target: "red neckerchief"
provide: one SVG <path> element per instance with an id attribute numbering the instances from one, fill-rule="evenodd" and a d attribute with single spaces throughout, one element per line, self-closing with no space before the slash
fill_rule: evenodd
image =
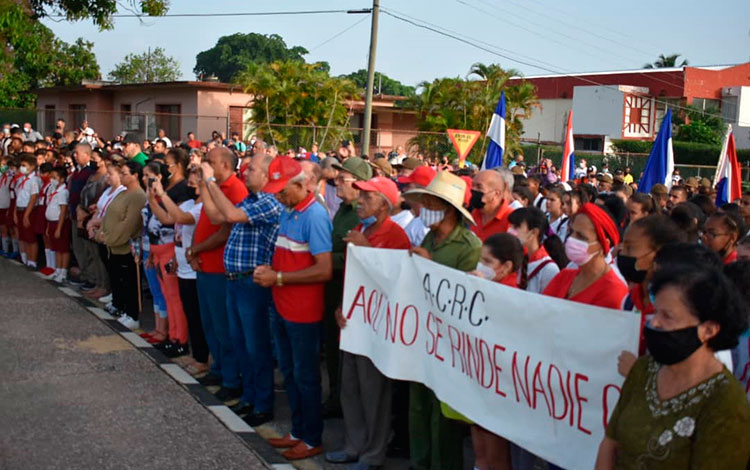
<path id="1" fill-rule="evenodd" d="M 726 265 L 737 261 L 738 254 L 736 249 L 729 253 L 723 260 L 723 264 Z"/>
<path id="2" fill-rule="evenodd" d="M 501 279 L 497 281 L 498 283 L 511 287 L 518 287 L 518 273 L 514 272 L 507 275 Z"/>
<path id="3" fill-rule="evenodd" d="M 549 256 L 549 255 L 544 246 L 540 246 L 540 247 L 534 254 L 529 257 L 528 262 L 530 263 L 538 261 L 544 258 Z"/>

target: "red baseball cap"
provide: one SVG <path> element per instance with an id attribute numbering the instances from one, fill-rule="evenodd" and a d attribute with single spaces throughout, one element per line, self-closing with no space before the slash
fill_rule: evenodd
<path id="1" fill-rule="evenodd" d="M 399 197 L 399 191 L 397 186 L 390 178 L 384 177 L 376 177 L 366 181 L 358 181 L 352 184 L 354 187 L 362 191 L 371 192 L 379 192 L 389 201 L 392 207 L 398 205 Z"/>
<path id="2" fill-rule="evenodd" d="M 269 181 L 263 189 L 263 192 L 272 193 L 278 193 L 286 186 L 291 179 L 297 176 L 302 172 L 302 168 L 299 162 L 292 158 L 287 156 L 279 155 L 273 159 L 269 166 L 268 173 Z"/>
<path id="3" fill-rule="evenodd" d="M 433 179 L 437 173 L 434 169 L 428 166 L 418 166 L 409 176 L 403 176 L 398 178 L 398 182 L 404 184 L 414 183 L 424 187 L 428 186 Z"/>

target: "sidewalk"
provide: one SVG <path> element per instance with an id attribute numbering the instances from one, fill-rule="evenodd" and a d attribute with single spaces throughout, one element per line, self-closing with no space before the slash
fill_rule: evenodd
<path id="1" fill-rule="evenodd" d="M 0 260 L 0 394 L 0 468 L 5 470 L 88 469 L 259 469 L 266 468 L 253 451 L 179 384 L 134 346 L 58 289 L 22 267 Z"/>

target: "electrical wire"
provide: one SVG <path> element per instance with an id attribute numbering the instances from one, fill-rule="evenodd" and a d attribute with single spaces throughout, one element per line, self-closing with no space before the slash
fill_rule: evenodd
<path id="1" fill-rule="evenodd" d="M 358 25 L 369 18 L 369 16 L 365 16 L 343 30 L 335 34 L 329 38 L 318 44 L 309 49 L 310 53 L 311 52 L 319 48 L 333 40 L 344 34 Z"/>
<path id="2" fill-rule="evenodd" d="M 133 14 L 115 14 L 111 16 L 114 18 L 138 18 L 142 19 L 175 18 L 206 17 L 227 17 L 250 16 L 278 16 L 301 15 L 321 14 L 348 13 L 351 9 L 345 9 L 341 10 L 310 10 L 288 11 L 252 12 L 218 13 L 174 13 L 156 16 Z M 66 15 L 47 15 L 46 18 L 67 18 Z"/>

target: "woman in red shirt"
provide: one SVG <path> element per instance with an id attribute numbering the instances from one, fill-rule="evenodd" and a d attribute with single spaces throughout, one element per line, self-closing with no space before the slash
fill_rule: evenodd
<path id="1" fill-rule="evenodd" d="M 585 203 L 571 219 L 569 226 L 569 234 L 565 244 L 566 256 L 579 267 L 575 269 L 565 269 L 552 279 L 542 294 L 606 308 L 619 309 L 627 292 L 627 287 L 606 261 L 605 257 L 612 247 L 619 243 L 619 232 L 611 216 L 601 207 L 591 203 Z"/>
<path id="2" fill-rule="evenodd" d="M 654 313 L 654 308 L 649 295 L 648 286 L 655 270 L 655 259 L 660 249 L 667 244 L 686 241 L 686 235 L 667 215 L 653 214 L 632 222 L 624 233 L 617 259 L 618 270 L 629 284 L 630 290 L 624 301 L 623 309 L 636 312 L 641 316 L 641 332 L 646 322 Z M 632 353 L 625 351 L 620 356 L 618 370 L 625 377 L 637 358 Z M 645 354 L 645 340 L 642 334 L 639 344 L 639 355 Z"/>
<path id="3" fill-rule="evenodd" d="M 739 240 L 746 232 L 744 221 L 738 213 L 720 210 L 708 218 L 705 223 L 701 238 L 703 244 L 718 253 L 722 258 L 725 265 L 737 260 L 737 244 Z"/>

